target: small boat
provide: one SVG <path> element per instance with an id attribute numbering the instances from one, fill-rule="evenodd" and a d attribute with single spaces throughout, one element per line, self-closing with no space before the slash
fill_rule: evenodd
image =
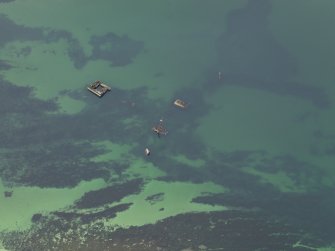
<path id="1" fill-rule="evenodd" d="M 178 107 L 183 109 L 186 108 L 187 105 L 186 102 L 183 101 L 179 99 L 177 99 L 174 101 L 174 105 Z"/>
<path id="2" fill-rule="evenodd" d="M 150 154 L 150 150 L 147 148 L 146 147 L 144 152 L 146 156 L 149 156 Z"/>
<path id="3" fill-rule="evenodd" d="M 152 130 L 153 132 L 157 134 L 158 137 L 162 136 L 160 135 L 165 135 L 169 132 L 167 130 L 163 125 L 162 120 L 160 120 L 160 123 L 153 127 Z"/>
<path id="4" fill-rule="evenodd" d="M 87 89 L 99 97 L 101 97 L 106 93 L 111 90 L 111 87 L 110 87 L 105 84 L 101 82 L 103 81 L 97 80 L 88 86 Z"/>

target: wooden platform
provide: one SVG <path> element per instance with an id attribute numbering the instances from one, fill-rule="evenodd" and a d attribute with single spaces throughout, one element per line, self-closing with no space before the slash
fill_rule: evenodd
<path id="1" fill-rule="evenodd" d="M 87 89 L 99 97 L 101 97 L 109 91 L 111 90 L 111 87 L 108 86 L 101 81 L 98 80 L 88 86 Z"/>

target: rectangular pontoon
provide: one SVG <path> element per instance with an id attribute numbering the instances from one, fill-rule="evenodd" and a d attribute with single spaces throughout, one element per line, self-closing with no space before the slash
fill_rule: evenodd
<path id="1" fill-rule="evenodd" d="M 101 97 L 106 93 L 111 90 L 111 87 L 110 87 L 98 80 L 88 86 L 87 89 L 99 97 Z"/>

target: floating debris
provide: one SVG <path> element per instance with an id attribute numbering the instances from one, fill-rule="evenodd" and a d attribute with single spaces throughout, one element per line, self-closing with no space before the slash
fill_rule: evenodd
<path id="1" fill-rule="evenodd" d="M 179 99 L 177 99 L 174 101 L 174 105 L 180 108 L 184 108 L 182 109 L 186 108 L 187 105 L 186 102 L 183 101 Z"/>
<path id="2" fill-rule="evenodd" d="M 105 84 L 101 82 L 103 81 L 98 80 L 88 86 L 87 89 L 99 97 L 101 97 L 106 93 L 111 90 L 111 87 L 110 87 Z"/>
<path id="3" fill-rule="evenodd" d="M 153 132 L 157 134 L 158 137 L 162 136 L 160 135 L 165 135 L 169 132 L 167 130 L 163 125 L 163 121 L 161 118 L 159 123 L 160 124 L 158 124 L 152 128 Z"/>
<path id="4" fill-rule="evenodd" d="M 145 148 L 145 152 L 144 150 L 146 156 L 149 156 L 150 154 L 150 150 L 147 148 Z"/>

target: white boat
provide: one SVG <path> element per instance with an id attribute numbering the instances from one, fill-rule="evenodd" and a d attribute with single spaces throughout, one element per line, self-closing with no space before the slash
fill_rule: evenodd
<path id="1" fill-rule="evenodd" d="M 174 105 L 178 107 L 183 109 L 186 108 L 187 105 L 186 102 L 183 101 L 179 99 L 177 99 L 174 101 Z"/>

